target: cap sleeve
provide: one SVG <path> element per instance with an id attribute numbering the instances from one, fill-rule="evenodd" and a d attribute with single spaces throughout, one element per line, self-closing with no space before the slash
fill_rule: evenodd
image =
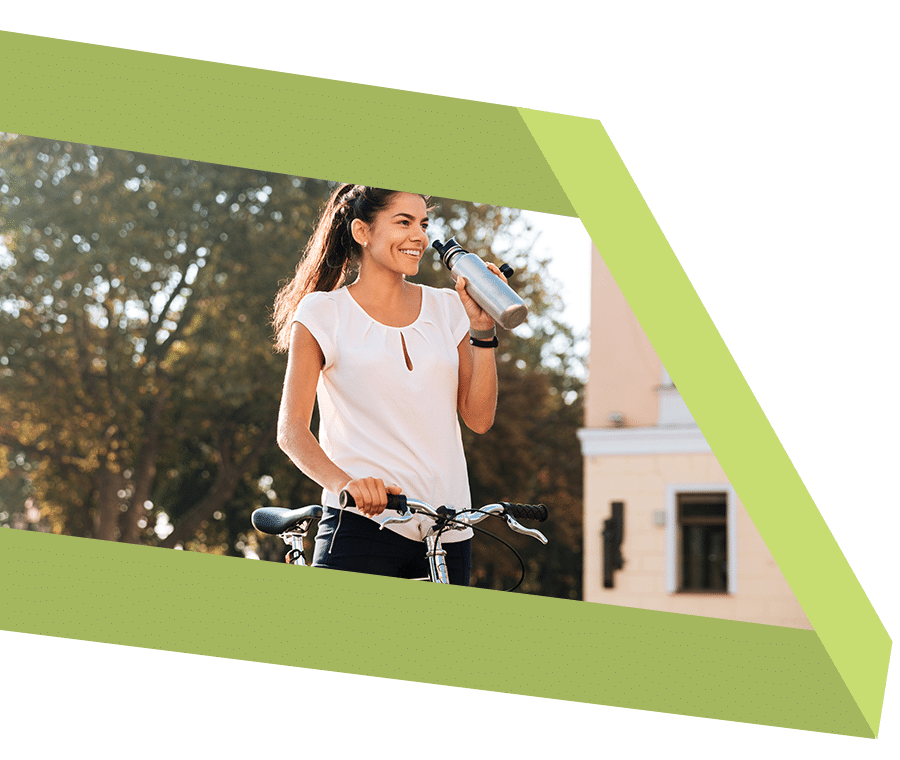
<path id="1" fill-rule="evenodd" d="M 319 345 L 324 357 L 324 368 L 329 367 L 334 361 L 336 342 L 336 332 L 338 323 L 337 312 L 337 305 L 331 293 L 317 291 L 308 294 L 302 298 L 295 311 L 292 321 L 301 323 L 308 329 Z"/>
<path id="2" fill-rule="evenodd" d="M 456 346 L 468 335 L 470 324 L 468 316 L 458 294 L 455 289 L 443 288 L 442 291 L 445 297 L 445 313 L 447 313 L 448 321 L 454 341 Z"/>

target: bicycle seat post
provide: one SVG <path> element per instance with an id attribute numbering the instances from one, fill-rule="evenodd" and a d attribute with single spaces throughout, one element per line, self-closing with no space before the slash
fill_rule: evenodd
<path id="1" fill-rule="evenodd" d="M 442 548 L 439 536 L 434 535 L 430 532 L 425 536 L 426 552 L 426 556 L 428 560 L 430 573 L 432 582 L 439 583 L 449 584 L 449 580 L 445 557 L 447 552 Z"/>
<path id="2" fill-rule="evenodd" d="M 290 564 L 304 566 L 306 565 L 303 552 L 303 538 L 306 532 L 304 529 L 303 533 L 294 532 L 289 534 L 291 550 L 288 553 L 286 559 Z M 288 536 L 284 536 L 286 544 Z"/>

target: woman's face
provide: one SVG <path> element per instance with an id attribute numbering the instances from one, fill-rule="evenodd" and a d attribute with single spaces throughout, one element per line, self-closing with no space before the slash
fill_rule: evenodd
<path id="1" fill-rule="evenodd" d="M 425 200 L 420 196 L 410 193 L 396 193 L 391 197 L 387 206 L 378 213 L 372 223 L 359 229 L 358 242 L 367 244 L 363 247 L 363 259 L 369 258 L 371 262 L 388 270 L 409 276 L 417 274 L 420 261 L 428 244 L 426 233 L 428 223 Z"/>

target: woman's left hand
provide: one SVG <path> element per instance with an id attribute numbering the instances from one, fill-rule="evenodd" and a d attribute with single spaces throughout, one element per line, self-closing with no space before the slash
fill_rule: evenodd
<path id="1" fill-rule="evenodd" d="M 474 330 L 489 330 L 495 327 L 495 322 L 493 318 L 477 304 L 477 303 L 467 292 L 465 288 L 467 283 L 464 277 L 460 277 L 456 279 L 455 288 L 461 300 L 470 321 L 470 327 Z M 486 262 L 487 268 L 495 275 L 505 282 L 508 282 L 506 277 L 502 274 L 497 266 L 490 262 Z"/>

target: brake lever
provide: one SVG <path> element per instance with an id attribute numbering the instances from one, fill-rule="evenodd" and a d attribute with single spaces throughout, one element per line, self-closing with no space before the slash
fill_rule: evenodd
<path id="1" fill-rule="evenodd" d="M 407 506 L 405 506 L 402 511 L 398 511 L 384 519 L 380 524 L 379 529 L 384 529 L 385 526 L 391 524 L 401 524 L 410 521 L 414 515 L 413 511 Z"/>
<path id="2" fill-rule="evenodd" d="M 535 529 L 527 528 L 518 523 L 513 517 L 506 513 L 504 517 L 510 529 L 521 534 L 532 537 L 538 540 L 543 544 L 547 544 L 548 540 L 541 532 Z"/>

